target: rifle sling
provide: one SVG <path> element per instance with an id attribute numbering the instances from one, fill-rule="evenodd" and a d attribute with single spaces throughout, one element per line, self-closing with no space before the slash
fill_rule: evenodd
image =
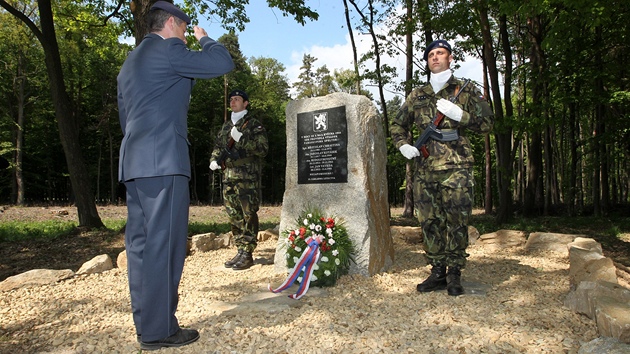
<path id="1" fill-rule="evenodd" d="M 438 130 L 442 133 L 441 137 L 432 136 L 432 140 L 433 139 L 437 141 L 446 142 L 453 141 L 459 139 L 459 134 L 457 129 L 442 129 Z"/>

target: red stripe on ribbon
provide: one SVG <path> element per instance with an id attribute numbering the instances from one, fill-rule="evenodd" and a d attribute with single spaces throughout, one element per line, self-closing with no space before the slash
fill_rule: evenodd
<path id="1" fill-rule="evenodd" d="M 271 292 L 276 293 L 282 292 L 291 286 L 296 281 L 300 274 L 303 274 L 303 278 L 296 294 L 289 295 L 290 298 L 299 299 L 307 293 L 314 269 L 315 263 L 319 260 L 320 252 L 319 246 L 321 242 L 322 237 L 310 237 L 305 240 L 308 246 L 308 247 L 302 254 L 293 270 L 279 287 L 275 289 L 271 289 L 271 284 L 268 284 L 268 288 Z"/>

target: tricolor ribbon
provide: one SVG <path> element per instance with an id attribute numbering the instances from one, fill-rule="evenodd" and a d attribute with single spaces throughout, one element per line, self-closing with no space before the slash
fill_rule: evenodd
<path id="1" fill-rule="evenodd" d="M 303 279 L 296 293 L 288 296 L 291 298 L 296 299 L 300 299 L 308 290 L 312 275 L 314 270 L 314 266 L 318 260 L 320 255 L 320 251 L 319 246 L 323 237 L 310 237 L 305 240 L 308 246 L 308 247 L 302 254 L 292 271 L 281 285 L 275 290 L 271 288 L 271 284 L 267 285 L 269 290 L 274 293 L 278 293 L 283 291 L 290 287 L 297 279 L 302 272 L 303 275 Z"/>

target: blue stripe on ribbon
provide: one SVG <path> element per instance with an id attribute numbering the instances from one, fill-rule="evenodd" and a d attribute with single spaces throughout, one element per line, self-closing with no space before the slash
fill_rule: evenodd
<path id="1" fill-rule="evenodd" d="M 283 291 L 290 287 L 296 281 L 300 274 L 303 274 L 303 278 L 296 294 L 289 295 L 290 298 L 297 299 L 301 298 L 307 292 L 314 269 L 314 266 L 318 259 L 320 254 L 319 245 L 321 241 L 317 238 L 310 237 L 304 241 L 306 241 L 308 247 L 302 254 L 292 272 L 279 287 L 275 290 L 271 288 L 271 284 L 267 285 L 269 290 L 274 293 L 278 293 Z"/>

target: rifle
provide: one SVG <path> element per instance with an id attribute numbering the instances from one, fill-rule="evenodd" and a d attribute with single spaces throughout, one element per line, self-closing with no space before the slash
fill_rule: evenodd
<path id="1" fill-rule="evenodd" d="M 230 135 L 228 142 L 219 155 L 216 162 L 220 165 L 222 170 L 225 170 L 226 166 L 226 159 L 229 158 L 232 160 L 236 160 L 240 158 L 238 151 L 233 149 L 235 142 L 234 138 Z M 238 130 L 242 131 L 249 122 L 249 117 Z"/>
<path id="2" fill-rule="evenodd" d="M 438 111 L 436 115 L 428 126 L 414 144 L 414 145 L 422 154 L 425 159 L 430 155 L 426 147 L 426 145 L 431 138 L 439 141 L 452 141 L 457 140 L 459 136 L 456 130 L 447 132 L 443 132 L 438 128 L 444 118 L 444 114 Z M 448 100 L 454 103 L 457 99 L 459 95 L 469 83 L 470 79 L 466 79 L 457 93 Z"/>

